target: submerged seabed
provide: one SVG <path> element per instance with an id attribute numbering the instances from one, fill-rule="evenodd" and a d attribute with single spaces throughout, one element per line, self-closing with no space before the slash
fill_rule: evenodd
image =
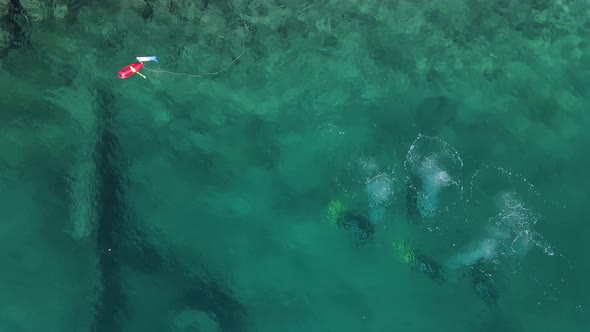
<path id="1" fill-rule="evenodd" d="M 590 3 L 578 0 L 542 1 L 393 1 L 361 0 L 312 2 L 247 0 L 240 1 L 136 0 L 74 1 L 0 0 L 0 331 L 578 331 L 590 330 L 590 262 L 587 258 L 589 163 L 588 67 Z M 140 56 L 158 55 L 159 63 L 147 63 L 142 77 L 119 79 L 116 72 Z M 199 77 L 173 74 L 216 73 L 240 57 L 222 73 Z"/>

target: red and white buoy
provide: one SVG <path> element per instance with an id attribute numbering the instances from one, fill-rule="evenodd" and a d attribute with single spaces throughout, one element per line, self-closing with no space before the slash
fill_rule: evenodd
<path id="1" fill-rule="evenodd" d="M 146 77 L 138 71 L 143 68 L 143 63 L 141 62 L 136 62 L 138 63 L 133 63 L 121 69 L 118 73 L 118 77 L 122 79 L 125 79 L 135 74 L 139 75 L 145 79 Z"/>

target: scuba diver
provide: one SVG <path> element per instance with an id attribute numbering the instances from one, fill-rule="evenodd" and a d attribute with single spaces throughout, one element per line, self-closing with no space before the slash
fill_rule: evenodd
<path id="1" fill-rule="evenodd" d="M 483 301 L 489 305 L 496 305 L 499 297 L 498 285 L 493 277 L 494 273 L 490 272 L 492 267 L 483 258 L 467 266 L 467 271 L 463 274 L 468 277 L 474 291 Z M 417 269 L 424 273 L 436 275 L 436 266 L 440 267 L 442 277 L 442 266 L 438 263 L 418 253 L 414 256 L 415 251 L 409 248 L 407 244 L 403 242 L 393 245 L 398 252 L 402 260 L 410 265 L 413 270 Z M 419 195 L 420 181 L 413 178 L 406 183 L 406 210 L 409 222 L 417 225 L 424 222 L 418 199 Z M 428 269 L 429 264 L 423 265 L 419 265 L 422 260 L 430 263 L 433 268 L 432 272 Z M 430 278 L 441 282 L 443 279 L 438 279 L 433 277 Z M 412 260 L 416 257 L 416 263 Z"/>
<path id="2" fill-rule="evenodd" d="M 407 242 L 402 240 L 403 241 L 394 242 L 392 245 L 394 252 L 400 262 L 407 264 L 411 270 L 422 273 L 432 280 L 440 284 L 445 281 L 444 270 L 443 266 L 432 258 L 415 249 Z"/>
<path id="3" fill-rule="evenodd" d="M 331 223 L 335 224 L 346 232 L 357 249 L 359 249 L 371 243 L 375 235 L 375 226 L 366 215 L 352 210 L 347 210 L 341 202 L 337 200 L 331 201 L 328 207 L 328 219 Z"/>
<path id="4" fill-rule="evenodd" d="M 479 260 L 468 267 L 467 275 L 470 277 L 472 287 L 476 294 L 485 302 L 490 305 L 496 305 L 499 297 L 498 286 L 494 278 L 494 274 L 490 272 L 491 268 L 484 260 Z"/>
<path id="5" fill-rule="evenodd" d="M 356 211 L 346 209 L 340 200 L 334 200 L 329 203 L 328 210 L 328 220 L 346 232 L 351 239 L 356 248 L 361 248 L 372 242 L 375 236 L 375 225 L 372 223 L 367 215 Z M 445 280 L 443 266 L 427 255 L 411 248 L 408 242 L 402 241 L 393 245 L 394 253 L 400 262 L 407 264 L 413 270 L 422 273 L 432 280 L 441 283 Z"/>
<path id="6" fill-rule="evenodd" d="M 341 201 L 337 200 L 332 200 L 328 206 L 328 221 L 336 225 L 346 233 L 356 249 L 366 248 L 375 238 L 375 225 L 370 220 L 366 213 L 362 213 L 351 209 L 347 209 Z M 443 284 L 446 280 L 444 266 L 433 258 L 425 253 L 413 247 L 409 241 L 400 240 L 392 243 L 392 251 L 397 261 L 407 265 L 412 271 L 419 272 L 438 284 Z M 493 277 L 493 273 L 490 273 L 490 266 L 483 261 L 479 261 L 469 266 L 465 274 L 470 280 L 474 292 L 486 303 L 490 305 L 495 305 L 499 299 L 498 287 Z M 408 210 L 415 212 L 416 208 Z"/>

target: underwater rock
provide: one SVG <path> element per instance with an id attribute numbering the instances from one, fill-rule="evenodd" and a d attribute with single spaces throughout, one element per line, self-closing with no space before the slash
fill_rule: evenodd
<path id="1" fill-rule="evenodd" d="M 218 330 L 225 332 L 235 332 L 244 331 L 244 324 L 246 316 L 246 308 L 238 300 L 232 292 L 211 280 L 207 281 L 194 279 L 194 288 L 179 299 L 178 307 L 185 308 L 190 308 L 195 312 L 199 311 L 208 313 L 207 325 L 218 328 Z"/>
<path id="2" fill-rule="evenodd" d="M 0 54 L 7 50 L 9 48 L 10 42 L 10 35 L 7 31 L 0 29 Z"/>
<path id="3" fill-rule="evenodd" d="M 0 0 L 0 17 L 7 15 L 8 11 L 8 9 L 10 2 L 9 0 Z"/>
<path id="4" fill-rule="evenodd" d="M 42 1 L 34 0 L 20 0 L 20 5 L 23 9 L 31 21 L 40 21 L 44 19 L 48 15 L 48 10 L 46 6 Z"/>
<path id="5" fill-rule="evenodd" d="M 124 0 L 120 2 L 120 6 L 123 8 L 129 8 L 134 10 L 138 10 L 140 11 L 145 9 L 148 5 L 146 1 L 142 0 Z"/>
<path id="6" fill-rule="evenodd" d="M 202 311 L 186 308 L 179 311 L 174 314 L 171 320 L 174 331 L 184 332 L 197 331 L 202 331 L 221 332 L 222 330 L 218 323 L 208 315 Z"/>
<path id="7" fill-rule="evenodd" d="M 54 18 L 60 20 L 65 18 L 68 12 L 68 8 L 67 5 L 65 5 L 55 4 L 52 10 L 52 14 Z"/>
<path id="8" fill-rule="evenodd" d="M 5 56 L 7 51 L 11 49 L 19 49 L 30 45 L 29 39 L 31 27 L 31 20 L 19 1 L 12 1 L 8 7 L 8 12 L 5 18 L 0 21 L 0 57 Z"/>

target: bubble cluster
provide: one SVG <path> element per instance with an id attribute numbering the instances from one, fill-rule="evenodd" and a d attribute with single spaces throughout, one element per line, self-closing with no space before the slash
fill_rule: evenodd
<path id="1" fill-rule="evenodd" d="M 457 151 L 447 143 L 438 138 L 419 135 L 409 149 L 404 165 L 408 174 L 408 180 L 410 183 L 409 190 L 415 191 L 416 203 L 416 208 L 422 218 L 429 220 L 435 217 L 442 211 L 460 199 L 460 185 L 459 178 L 463 163 Z M 444 202 L 441 203 L 441 196 L 445 196 Z"/>

